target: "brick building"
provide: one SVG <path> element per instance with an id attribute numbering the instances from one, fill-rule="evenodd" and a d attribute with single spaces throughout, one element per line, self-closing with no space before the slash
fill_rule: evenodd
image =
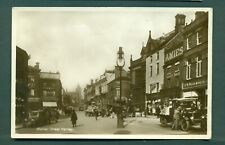
<path id="1" fill-rule="evenodd" d="M 208 13 L 204 12 L 196 12 L 195 15 L 195 20 L 185 27 L 183 34 L 184 34 L 184 40 L 185 40 L 183 44 L 184 49 L 183 60 L 184 67 L 183 65 L 183 76 L 182 89 L 184 93 L 184 96 L 193 96 L 193 95 L 198 97 L 203 108 L 207 106 L 207 89 L 208 67 Z"/>
<path id="2" fill-rule="evenodd" d="M 108 94 L 107 96 L 108 106 L 115 106 L 119 100 L 120 96 L 120 75 L 119 68 L 117 67 L 115 67 L 115 79 L 114 79 L 109 82 L 108 83 Z M 130 88 L 129 77 L 129 73 L 127 72 L 123 69 L 121 75 L 122 75 L 121 78 L 121 85 L 122 89 L 121 96 L 122 101 L 126 102 L 129 97 L 130 93 Z"/>
<path id="3" fill-rule="evenodd" d="M 162 89 L 160 93 L 161 97 L 165 100 L 182 97 L 182 90 L 181 86 L 182 80 L 182 74 L 181 76 L 182 70 L 181 72 L 183 65 L 182 66 L 183 49 L 183 45 L 184 39 L 182 33 L 185 26 L 185 18 L 186 16 L 182 14 L 177 14 L 175 17 L 175 30 L 171 32 L 170 37 L 170 38 L 163 46 L 165 50 L 164 51 L 164 84 Z"/>
<path id="4" fill-rule="evenodd" d="M 42 101 L 40 93 L 41 92 L 40 83 L 40 71 L 41 71 L 39 67 L 39 63 L 35 63 L 37 64 L 34 66 L 29 66 L 28 81 L 29 92 L 28 95 L 28 109 L 29 111 L 33 110 L 37 110 L 41 108 L 42 108 Z"/>
<path id="5" fill-rule="evenodd" d="M 27 114 L 27 105 L 28 87 L 28 63 L 29 57 L 26 51 L 17 46 L 16 47 L 16 102 L 15 100 L 16 106 L 16 122 L 19 123 L 23 121 L 26 118 Z"/>

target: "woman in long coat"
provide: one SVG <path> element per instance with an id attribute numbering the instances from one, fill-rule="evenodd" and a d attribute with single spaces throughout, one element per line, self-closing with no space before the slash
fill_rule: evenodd
<path id="1" fill-rule="evenodd" d="M 77 119 L 77 115 L 75 111 L 75 110 L 72 111 L 71 120 L 73 127 L 76 126 L 76 122 L 78 118 Z"/>

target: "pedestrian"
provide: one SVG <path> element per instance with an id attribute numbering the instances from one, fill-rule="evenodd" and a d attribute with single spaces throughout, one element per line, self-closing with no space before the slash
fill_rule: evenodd
<path id="1" fill-rule="evenodd" d="M 76 113 L 75 110 L 73 110 L 71 116 L 71 120 L 73 127 L 75 126 L 76 128 L 76 123 L 78 118 Z"/>
<path id="2" fill-rule="evenodd" d="M 96 107 L 94 110 L 95 119 L 97 120 L 98 115 L 98 111 Z"/>
<path id="3" fill-rule="evenodd" d="M 160 108 L 158 104 L 156 107 L 156 114 L 157 118 L 159 118 L 160 110 Z"/>
<path id="4" fill-rule="evenodd" d="M 178 107 L 174 110 L 173 120 L 174 120 L 172 127 L 172 130 L 178 130 L 179 129 L 180 119 L 181 114 L 180 110 L 181 112 L 181 107 L 180 106 Z"/>

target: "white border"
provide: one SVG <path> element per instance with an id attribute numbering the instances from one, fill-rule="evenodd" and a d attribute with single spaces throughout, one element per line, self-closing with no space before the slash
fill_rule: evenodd
<path id="1" fill-rule="evenodd" d="M 11 138 L 24 139 L 24 138 L 31 139 L 88 139 L 211 139 L 212 133 L 212 38 L 213 32 L 212 34 L 213 12 L 213 8 L 187 8 L 169 7 L 171 8 L 165 7 L 127 7 L 89 7 L 13 7 L 12 10 L 12 40 L 11 44 L 12 44 L 11 67 Z M 20 134 L 16 133 L 15 116 L 15 89 L 16 67 L 16 46 L 15 41 L 16 43 L 15 19 L 16 11 L 23 11 L 27 10 L 38 11 L 54 11 L 58 10 L 65 11 L 84 11 L 88 10 L 95 11 L 116 10 L 120 9 L 121 11 L 125 11 L 129 9 L 136 9 L 145 11 L 145 10 L 149 11 L 149 9 L 161 12 L 162 11 L 176 11 L 177 13 L 187 11 L 208 11 L 208 106 L 207 111 L 208 109 L 207 131 L 207 135 L 159 135 L 161 134 L 155 135 L 138 134 L 136 135 L 125 135 L 103 134 L 105 135 L 99 134 L 95 134 L 91 135 L 87 134 L 73 134 L 75 135 L 69 134 Z"/>

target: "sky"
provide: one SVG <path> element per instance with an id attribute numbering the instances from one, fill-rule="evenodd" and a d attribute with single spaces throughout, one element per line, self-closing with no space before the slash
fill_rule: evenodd
<path id="1" fill-rule="evenodd" d="M 142 8 L 13 8 L 13 35 L 16 45 L 25 50 L 30 56 L 29 65 L 35 65 L 36 61 L 40 63 L 40 67 L 43 72 L 60 72 L 62 84 L 65 89 L 72 91 L 75 89 L 78 84 L 83 87 L 91 82 L 89 81 L 98 77 L 107 69 L 113 69 L 116 64 L 116 54 L 119 48 L 122 47 L 125 54 L 125 69 L 128 70 L 130 58 L 131 54 L 134 60 L 140 57 L 141 48 L 143 44 L 146 45 L 150 29 L 153 40 L 173 30 L 175 26 L 175 14 L 186 14 L 186 23 L 189 24 L 194 17 L 195 9 L 174 9 Z"/>

